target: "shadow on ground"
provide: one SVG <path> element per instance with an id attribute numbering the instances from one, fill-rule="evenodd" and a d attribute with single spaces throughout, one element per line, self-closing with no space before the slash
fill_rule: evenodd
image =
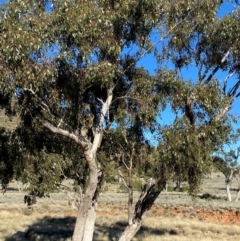
<path id="1" fill-rule="evenodd" d="M 45 217 L 41 219 L 29 226 L 26 232 L 19 231 L 12 235 L 6 238 L 5 241 L 56 241 L 56 240 L 61 241 L 70 241 L 75 223 L 76 219 L 73 217 L 57 218 L 49 217 Z M 96 241 L 106 240 L 113 241 L 118 240 L 118 239 L 125 228 L 127 224 L 126 222 L 117 222 L 114 224 L 109 226 L 105 225 L 100 225 L 96 224 L 94 236 L 93 240 Z M 150 234 L 155 235 L 178 235 L 178 232 L 176 230 L 160 229 L 156 229 L 143 226 L 136 236 L 136 239 L 142 235 Z"/>

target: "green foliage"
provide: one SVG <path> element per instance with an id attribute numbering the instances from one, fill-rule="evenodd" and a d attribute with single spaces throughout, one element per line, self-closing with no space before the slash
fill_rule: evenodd
<path id="1" fill-rule="evenodd" d="M 219 171 L 223 173 L 225 177 L 231 181 L 231 178 L 235 176 L 235 175 L 239 173 L 239 161 L 240 147 L 238 146 L 239 136 L 239 129 L 235 130 L 233 130 L 227 134 L 227 141 L 218 147 L 212 158 L 212 161 L 215 168 Z"/>
<path id="2" fill-rule="evenodd" d="M 133 191 L 136 191 L 141 192 L 143 188 L 143 183 L 141 179 L 137 177 L 136 177 L 132 179 Z M 123 185 L 125 184 L 120 184 L 118 188 L 117 187 L 117 192 L 128 192 L 127 188 Z"/>
<path id="3" fill-rule="evenodd" d="M 15 157 L 16 151 L 13 144 L 12 146 L 12 140 L 11 133 L 3 128 L 1 128 L 0 131 L 0 179 L 3 192 L 4 191 L 6 191 L 6 188 L 9 182 L 13 178 L 14 174 L 14 164 L 16 160 Z"/>
<path id="4" fill-rule="evenodd" d="M 111 180 L 117 173 L 118 167 L 126 171 L 124 177 L 131 179 L 130 169 L 137 175 L 145 178 L 152 177 L 156 180 L 156 188 L 162 188 L 168 180 L 188 181 L 189 193 L 194 194 L 198 191 L 203 176 L 209 169 L 212 153 L 223 143 L 228 140 L 227 136 L 231 129 L 231 124 L 227 114 L 231 108 L 235 99 L 239 97 L 240 80 L 236 77 L 229 85 L 229 77 L 222 83 L 215 75 L 217 71 L 223 71 L 229 76 L 233 73 L 239 73 L 239 34 L 240 30 L 239 9 L 221 18 L 216 14 L 224 2 L 219 0 L 182 0 L 176 1 L 154 0 L 129 0 L 115 1 L 109 0 L 87 1 L 58 0 L 54 1 L 24 0 L 12 0 L 0 7 L 0 98 L 5 103 L 3 107 L 9 106 L 10 97 L 17 94 L 21 122 L 18 129 L 14 132 L 15 142 L 11 141 L 10 134 L 1 131 L 2 159 L 1 173 L 8 169 L 9 175 L 8 180 L 14 175 L 25 182 L 30 182 L 42 192 L 51 191 L 60 184 L 63 178 L 74 178 L 76 187 L 85 188 L 89 182 L 89 163 L 86 151 L 94 147 L 97 152 L 91 158 L 105 173 L 106 180 Z M 166 106 L 170 106 L 175 116 L 172 124 L 161 125 L 158 120 Z M 139 62 L 149 53 L 157 62 L 157 70 L 152 74 Z M 198 68 L 198 77 L 194 80 L 184 79 L 182 71 L 191 66 Z M 150 144 L 146 132 L 158 142 L 156 149 Z M 13 142 L 16 147 L 14 151 L 19 154 L 12 159 Z M 139 189 L 139 181 L 133 178 L 133 184 Z M 13 165 L 15 159 L 19 161 Z"/>

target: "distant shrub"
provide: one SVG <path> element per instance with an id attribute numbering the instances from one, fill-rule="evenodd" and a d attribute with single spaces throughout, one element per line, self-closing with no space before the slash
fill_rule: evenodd
<path id="1" fill-rule="evenodd" d="M 134 178 L 133 181 L 133 190 L 136 191 L 142 191 L 143 184 L 141 179 L 139 178 Z"/>
<path id="2" fill-rule="evenodd" d="M 167 186 L 167 191 L 169 192 L 173 192 L 174 191 L 174 187 L 172 186 Z"/>
<path id="3" fill-rule="evenodd" d="M 105 179 L 106 182 L 112 184 L 116 183 L 117 179 L 116 176 L 110 175 L 112 176 L 106 176 Z"/>
<path id="4" fill-rule="evenodd" d="M 103 192 L 107 192 L 109 190 L 109 186 L 106 184 L 105 186 L 104 184 L 103 191 Z"/>
<path id="5" fill-rule="evenodd" d="M 132 182 L 133 186 L 133 191 L 142 191 L 143 185 L 143 183 L 141 179 L 139 178 L 133 178 Z M 119 184 L 121 185 L 117 188 L 117 192 L 119 193 L 123 193 L 128 192 L 127 189 L 124 184 Z"/>
<path id="6" fill-rule="evenodd" d="M 184 184 L 179 188 L 179 192 L 188 192 L 189 188 L 190 187 L 186 184 Z"/>
<path id="7" fill-rule="evenodd" d="M 220 199 L 220 197 L 218 197 L 215 195 L 214 195 L 207 193 L 203 193 L 200 197 L 201 199 L 205 199 L 209 201 L 213 200 L 213 199 L 217 200 L 215 199 Z"/>
<path id="8" fill-rule="evenodd" d="M 126 193 L 127 192 L 127 188 L 122 184 L 120 184 L 118 188 L 116 190 L 117 193 Z"/>

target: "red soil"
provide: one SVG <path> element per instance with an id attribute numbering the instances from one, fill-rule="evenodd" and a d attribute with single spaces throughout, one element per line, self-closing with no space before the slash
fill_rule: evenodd
<path id="1" fill-rule="evenodd" d="M 157 217 L 157 216 L 172 217 L 176 216 L 192 220 L 198 220 L 213 223 L 224 225 L 230 225 L 234 224 L 236 225 L 240 225 L 240 212 L 238 211 L 231 211 L 222 209 L 216 210 L 207 210 L 202 208 L 192 207 L 182 207 L 182 206 L 167 208 L 156 206 L 154 206 L 149 212 L 148 216 L 152 216 Z M 98 217 L 104 216 L 109 216 L 107 217 L 116 216 L 120 213 L 126 213 L 127 215 L 127 206 L 120 208 L 116 206 L 109 206 L 109 205 L 106 207 L 101 207 L 97 213 Z"/>
<path id="2" fill-rule="evenodd" d="M 169 217 L 179 217 L 192 220 L 198 220 L 213 223 L 224 225 L 230 225 L 234 224 L 236 225 L 240 225 L 240 212 L 236 210 L 237 211 L 231 211 L 222 209 L 216 210 L 209 210 L 201 208 L 193 207 L 185 207 L 181 206 L 175 207 L 170 207 L 166 208 L 162 206 L 154 206 L 149 212 L 146 216 L 153 217 L 162 217 L 160 216 Z M 98 217 L 115 217 L 121 214 L 127 214 L 127 206 L 120 207 L 116 205 L 99 205 L 99 208 L 97 212 Z M 60 212 L 39 212 L 33 210 L 31 215 L 42 216 L 58 216 Z M 76 216 L 78 211 L 69 211 L 61 213 L 65 216 Z M 6 210 L 0 210 L 0 212 L 9 212 Z"/>
<path id="3" fill-rule="evenodd" d="M 219 224 L 226 225 L 230 225 L 234 224 L 236 225 L 240 225 L 240 215 L 239 211 L 220 210 L 213 210 L 213 211 L 200 208 L 196 208 L 190 207 L 192 208 L 178 206 L 180 207 L 165 208 L 163 207 L 153 207 L 151 211 L 152 215 L 157 216 L 167 216 L 172 217 L 176 216 L 193 220 L 198 220 Z"/>

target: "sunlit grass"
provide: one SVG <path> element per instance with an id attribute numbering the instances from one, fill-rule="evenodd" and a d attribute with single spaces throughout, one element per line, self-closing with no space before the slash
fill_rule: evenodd
<path id="1" fill-rule="evenodd" d="M 221 240 L 236 241 L 240 239 L 240 227 L 234 225 L 226 226 L 199 221 L 190 220 L 185 218 L 180 219 L 179 217 L 155 217 L 148 216 L 142 228 L 134 239 L 136 241 L 171 241 L 197 240 L 206 241 Z M 30 230 L 33 234 L 35 229 L 37 234 L 41 230 L 42 240 L 54 240 L 55 235 L 65 235 L 65 232 L 73 230 L 74 222 L 74 217 L 67 218 L 68 213 L 60 212 L 53 212 L 19 211 L 10 210 L 6 211 L 1 211 L 0 228 L 0 240 L 10 241 L 15 240 L 24 241 L 30 239 L 26 239 L 23 234 Z M 119 236 L 127 223 L 127 215 L 123 212 L 119 213 L 119 209 L 113 210 L 112 207 L 103 206 L 99 208 L 98 214 L 99 213 L 96 224 L 95 241 L 103 241 L 111 240 L 110 237 Z M 104 208 L 106 211 L 106 216 L 100 215 L 104 213 Z M 68 236 L 63 240 L 71 240 Z M 48 236 L 50 232 L 52 236 Z M 33 241 L 35 236 L 33 236 Z"/>
<path id="2" fill-rule="evenodd" d="M 208 222 L 203 218 L 194 218 L 205 210 L 211 211 L 213 216 L 216 211 L 223 214 L 229 210 L 239 210 L 239 202 L 227 202 L 224 198 L 225 194 L 224 185 L 224 178 L 219 174 L 214 174 L 214 179 L 205 179 L 202 193 L 207 192 L 223 198 L 218 199 L 208 200 L 198 198 L 194 200 L 185 193 L 169 192 L 170 193 L 163 192 L 156 202 L 156 204 L 148 214 L 143 226 L 134 239 L 134 241 L 207 241 L 236 241 L 240 240 L 240 227 L 235 225 L 227 226 Z M 0 196 L 0 241 L 18 241 L 37 240 L 39 237 L 41 241 L 57 240 L 70 241 L 74 226 L 75 221 L 76 209 L 69 206 L 67 196 L 62 193 L 53 193 L 50 198 L 38 199 L 37 204 L 33 205 L 33 210 L 27 208 L 23 201 L 24 193 L 17 191 L 16 182 L 10 184 L 11 190 Z M 114 187 L 100 195 L 97 213 L 96 229 L 94 236 L 94 241 L 107 241 L 116 240 L 127 225 L 127 193 L 120 193 L 114 192 Z M 169 214 L 169 210 L 174 206 L 182 206 L 182 212 L 176 208 L 175 215 Z M 134 200 L 137 200 L 139 193 L 135 193 Z M 201 207 L 198 211 L 193 207 Z M 159 211 L 161 208 L 162 211 L 161 216 Z"/>

